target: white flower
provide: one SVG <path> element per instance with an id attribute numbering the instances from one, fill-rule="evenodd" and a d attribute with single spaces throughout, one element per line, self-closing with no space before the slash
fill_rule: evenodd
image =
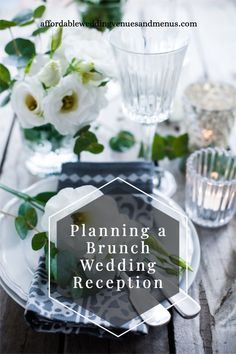
<path id="1" fill-rule="evenodd" d="M 53 215 L 65 208 L 71 205 L 71 209 L 73 212 L 74 208 L 73 203 L 77 202 L 75 207 L 79 208 L 83 207 L 85 203 L 86 204 L 91 202 L 104 194 L 98 190 L 98 189 L 90 185 L 87 185 L 76 188 L 76 189 L 68 187 L 61 190 L 47 202 L 45 207 L 44 212 L 41 223 L 43 230 L 48 230 L 49 222 L 49 218 Z"/>
<path id="2" fill-rule="evenodd" d="M 30 76 L 34 76 L 37 75 L 44 65 L 45 66 L 49 61 L 49 56 L 44 54 L 37 54 L 33 59 L 28 75 Z"/>
<path id="3" fill-rule="evenodd" d="M 62 69 L 59 61 L 57 60 L 50 60 L 39 72 L 37 76 L 38 80 L 42 83 L 46 85 L 46 87 L 49 87 L 56 86 L 59 82 L 62 76 Z"/>
<path id="4" fill-rule="evenodd" d="M 54 55 L 53 59 L 50 59 L 49 55 L 43 54 L 38 54 L 35 56 L 31 65 L 30 68 L 28 75 L 31 77 L 37 77 L 38 74 L 51 62 L 52 62 L 56 61 L 58 65 L 60 68 L 59 69 L 62 75 L 64 75 L 69 64 L 66 59 L 63 53 L 57 53 L 57 51 Z"/>
<path id="5" fill-rule="evenodd" d="M 118 206 L 114 199 L 110 195 L 105 195 L 98 189 L 90 185 L 86 185 L 75 189 L 71 188 L 66 188 L 62 190 L 48 201 L 45 207 L 45 211 L 41 223 L 43 230 L 47 231 L 49 228 L 49 221 L 50 217 L 66 208 L 64 215 L 59 215 L 63 221 L 63 225 L 60 225 L 60 239 L 57 239 L 58 228 L 55 223 L 51 223 L 50 234 L 50 241 L 55 243 L 61 250 L 66 250 L 75 256 L 79 262 L 82 259 L 92 259 L 96 262 L 100 262 L 105 266 L 109 259 L 106 248 L 102 254 L 96 252 L 92 254 L 88 252 L 88 247 L 87 242 L 92 240 L 96 251 L 99 245 L 103 245 L 107 248 L 108 245 L 115 245 L 117 246 L 127 244 L 128 248 L 134 244 L 140 245 L 140 237 L 135 237 L 111 236 L 110 231 L 112 227 L 118 227 L 121 233 L 125 224 L 128 231 L 130 227 L 142 228 L 135 222 L 130 220 L 127 215 L 120 213 Z M 96 280 L 102 277 L 103 279 L 115 277 L 116 272 L 108 272 L 104 269 L 102 273 L 93 268 L 91 271 L 85 270 L 86 277 Z M 86 237 L 78 237 L 79 233 L 72 238 L 68 232 L 71 224 L 75 224 L 79 226 L 84 223 L 86 230 Z M 107 236 L 102 237 L 98 234 L 93 237 L 88 237 L 90 228 L 92 228 L 98 232 L 100 227 L 107 228 Z M 124 257 L 129 262 L 130 254 L 111 254 L 116 266 Z M 67 216 L 71 216 L 69 224 L 63 219 Z M 132 259 L 138 259 L 138 255 L 132 254 Z M 97 204 L 96 199 L 99 199 Z"/>
<path id="6" fill-rule="evenodd" d="M 20 121 L 21 126 L 24 128 L 30 128 L 42 125 L 46 123 L 43 117 L 43 103 L 44 91 L 41 83 L 34 80 L 32 78 L 30 82 L 26 81 L 20 81 L 16 83 L 13 88 L 11 99 L 12 108 L 17 115 Z"/>
<path id="7" fill-rule="evenodd" d="M 50 89 L 47 96 L 44 101 L 44 114 L 47 122 L 53 124 L 61 135 L 74 134 L 78 131 L 78 129 L 96 119 L 100 110 L 105 105 L 104 88 L 98 88 L 88 85 L 83 85 L 75 75 L 70 75 L 61 79 L 58 85 Z"/>
<path id="8" fill-rule="evenodd" d="M 64 54 L 66 58 L 69 62 L 74 58 L 88 62 L 92 62 L 94 65 L 96 70 L 101 73 L 106 77 L 111 77 L 115 76 L 114 70 L 115 66 L 113 57 L 111 49 L 105 35 L 95 29 L 85 28 L 78 30 L 76 34 L 65 36 L 62 45 L 61 50 Z"/>

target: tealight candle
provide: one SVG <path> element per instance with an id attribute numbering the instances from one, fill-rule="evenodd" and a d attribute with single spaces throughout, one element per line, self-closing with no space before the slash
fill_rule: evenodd
<path id="1" fill-rule="evenodd" d="M 186 200 L 185 205 L 187 213 L 194 222 L 200 225 L 210 227 L 217 227 L 227 224 L 233 216 L 236 208 L 236 157 L 230 152 L 223 149 L 215 148 L 208 148 L 199 150 L 192 154 L 187 160 L 186 189 Z"/>
<path id="2" fill-rule="evenodd" d="M 221 147 L 226 147 L 228 144 L 231 131 L 234 123 L 236 104 L 236 90 L 232 85 L 221 83 L 200 82 L 189 85 L 186 89 L 184 95 L 184 104 L 186 115 L 186 128 L 189 135 L 189 143 L 193 149 L 206 147 L 210 145 Z"/>

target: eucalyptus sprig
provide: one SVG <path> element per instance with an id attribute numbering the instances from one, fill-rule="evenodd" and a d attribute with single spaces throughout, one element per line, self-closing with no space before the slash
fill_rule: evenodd
<path id="1" fill-rule="evenodd" d="M 157 265 L 161 268 L 170 274 L 175 274 L 181 270 L 186 270 L 193 271 L 192 267 L 183 259 L 180 257 L 169 253 L 157 239 L 153 236 L 149 235 L 149 237 L 145 240 L 145 244 L 149 246 L 152 252 L 156 257 L 157 259 L 161 264 L 161 265 Z M 163 265 L 168 265 L 168 267 L 164 266 Z M 177 266 L 178 268 L 175 267 Z"/>
<path id="2" fill-rule="evenodd" d="M 37 211 L 43 212 L 46 204 L 56 193 L 54 192 L 45 192 L 32 196 L 29 195 L 23 192 L 19 192 L 0 183 L 0 189 L 4 190 L 24 201 L 19 207 L 17 216 L 0 210 L 0 212 L 15 219 L 15 227 L 19 237 L 23 240 L 27 237 L 29 232 L 35 232 L 31 242 L 32 248 L 35 252 L 43 248 L 44 250 L 47 271 L 50 272 L 51 278 L 55 283 L 64 288 L 69 287 L 73 298 L 77 298 L 89 295 L 90 293 L 88 289 L 78 290 L 73 289 L 71 282 L 72 276 L 80 274 L 84 282 L 86 280 L 86 276 L 80 266 L 74 255 L 69 252 L 58 249 L 52 241 L 49 246 L 48 233 L 37 229 L 38 219 Z M 155 256 L 157 261 L 157 267 L 161 269 L 168 274 L 177 276 L 185 270 L 192 271 L 192 267 L 184 260 L 178 256 L 169 253 L 155 237 L 150 235 L 145 241 L 145 244 L 149 246 L 151 250 L 151 254 Z M 58 257 L 63 264 L 63 268 L 58 275 L 57 269 Z M 80 136 L 87 132 L 89 128 L 87 127 L 78 135 Z M 49 260 L 49 249 L 50 251 L 50 263 Z"/>

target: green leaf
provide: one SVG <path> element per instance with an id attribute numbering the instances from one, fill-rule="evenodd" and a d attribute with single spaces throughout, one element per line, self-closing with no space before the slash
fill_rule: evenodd
<path id="1" fill-rule="evenodd" d="M 174 138 L 173 144 L 173 148 L 176 157 L 181 157 L 186 156 L 189 152 L 188 144 L 189 142 L 188 134 L 184 134 L 182 135 L 181 135 L 175 139 Z"/>
<path id="2" fill-rule="evenodd" d="M 11 78 L 10 72 L 9 71 L 7 67 L 2 64 L 0 64 L 0 79 L 5 82 L 8 83 L 10 82 Z"/>
<path id="3" fill-rule="evenodd" d="M 28 230 L 31 230 L 35 228 L 33 227 L 36 227 L 38 220 L 37 214 L 36 210 L 32 207 L 30 203 L 26 202 L 20 205 L 18 213 L 20 217 L 21 216 L 24 217 L 26 225 L 28 225 Z"/>
<path id="4" fill-rule="evenodd" d="M 26 221 L 24 216 L 17 216 L 15 219 L 15 227 L 18 234 L 23 241 L 25 239 L 27 235 L 29 230 L 28 225 Z"/>
<path id="5" fill-rule="evenodd" d="M 23 134 L 25 139 L 31 142 L 36 142 L 40 140 L 41 134 L 39 131 L 33 128 L 29 129 L 23 129 Z"/>
<path id="6" fill-rule="evenodd" d="M 0 64 L 0 93 L 1 93 L 6 90 L 10 87 L 10 84 L 11 78 L 9 70 L 2 64 Z"/>
<path id="7" fill-rule="evenodd" d="M 166 142 L 165 137 L 161 136 L 158 134 L 157 133 L 154 137 L 154 139 L 152 149 L 152 158 L 154 161 L 158 161 L 164 159 L 166 156 L 165 146 Z"/>
<path id="8" fill-rule="evenodd" d="M 29 225 L 29 229 L 35 229 L 33 228 L 37 225 L 38 219 L 36 210 L 33 208 L 32 208 L 28 210 L 27 211 L 25 215 L 26 220 L 28 225 Z"/>
<path id="9" fill-rule="evenodd" d="M 78 155 L 83 151 L 87 151 L 88 147 L 89 149 L 90 144 L 94 143 L 92 142 L 91 142 L 89 138 L 88 139 L 84 133 L 83 135 L 78 138 L 75 143 L 74 148 L 74 153 Z"/>
<path id="10" fill-rule="evenodd" d="M 10 102 L 11 96 L 11 92 L 9 92 L 2 100 L 0 103 L 0 107 L 4 107 L 5 106 Z"/>
<path id="11" fill-rule="evenodd" d="M 33 15 L 34 18 L 41 18 L 43 15 L 46 9 L 47 8 L 43 5 L 42 5 L 38 7 L 34 10 Z"/>
<path id="12" fill-rule="evenodd" d="M 30 9 L 26 9 L 24 10 L 23 10 L 19 13 L 13 18 L 13 21 L 17 23 L 17 25 L 21 25 L 19 26 L 25 25 L 33 19 L 33 11 Z"/>
<path id="13" fill-rule="evenodd" d="M 163 268 L 166 273 L 171 275 L 178 276 L 179 274 L 179 270 L 178 269 L 170 268 L 166 267 L 168 268 Z"/>
<path id="14" fill-rule="evenodd" d="M 191 266 L 187 264 L 187 262 L 183 259 L 174 255 L 170 255 L 169 258 L 173 264 L 177 265 L 182 268 L 188 270 L 193 271 L 193 270 Z"/>
<path id="15" fill-rule="evenodd" d="M 81 135 L 85 132 L 87 132 L 90 128 L 92 126 L 88 125 L 86 126 L 85 126 L 78 131 L 74 136 L 74 138 L 75 138 Z"/>
<path id="16" fill-rule="evenodd" d="M 149 235 L 149 237 L 145 240 L 145 244 L 149 246 L 150 248 L 151 249 L 157 252 L 158 253 L 168 257 L 169 255 L 169 254 L 164 248 L 158 240 L 154 237 Z"/>
<path id="17" fill-rule="evenodd" d="M 188 143 L 188 134 L 184 134 L 176 137 L 171 135 L 163 136 L 156 134 L 154 138 L 152 149 L 152 158 L 154 161 L 158 161 L 167 158 L 171 160 L 177 158 L 186 156 L 189 152 Z"/>
<path id="18" fill-rule="evenodd" d="M 55 280 L 56 280 L 57 273 L 56 266 L 57 265 L 56 260 L 56 256 L 58 252 L 57 248 L 56 248 L 54 243 L 52 242 L 50 242 L 50 270 L 51 278 Z M 44 249 L 45 255 L 45 264 L 47 273 L 49 273 L 49 252 L 48 241 L 45 245 Z"/>
<path id="19" fill-rule="evenodd" d="M 21 27 L 23 27 L 33 24 L 35 22 L 33 18 L 32 20 L 30 20 L 27 22 L 20 24 Z"/>
<path id="20" fill-rule="evenodd" d="M 8 90 L 9 86 L 8 84 L 0 79 L 0 93 L 4 92 L 4 91 Z"/>
<path id="21" fill-rule="evenodd" d="M 88 125 L 75 134 L 78 136 L 77 140 L 76 140 L 74 148 L 74 152 L 78 155 L 83 151 L 85 151 L 90 152 L 94 154 L 98 154 L 102 152 L 104 150 L 104 146 L 98 142 L 96 135 L 92 132 L 88 131 L 89 127 Z"/>
<path id="22" fill-rule="evenodd" d="M 20 205 L 20 206 L 18 210 L 18 214 L 22 216 L 25 216 L 26 212 L 33 207 L 27 202 L 23 203 Z"/>
<path id="23" fill-rule="evenodd" d="M 145 149 L 144 144 L 142 141 L 140 144 L 139 154 L 138 152 L 138 158 L 144 158 L 145 156 Z"/>
<path id="24" fill-rule="evenodd" d="M 57 254 L 52 258 L 51 256 L 50 263 L 50 270 L 51 274 L 57 283 L 58 280 L 57 277 L 58 274 L 57 273 Z"/>
<path id="25" fill-rule="evenodd" d="M 4 30 L 8 28 L 14 27 L 18 24 L 14 21 L 9 21 L 1 19 L 0 22 L 0 30 Z"/>
<path id="26" fill-rule="evenodd" d="M 47 233 L 45 232 L 40 232 L 42 233 L 38 233 L 33 236 L 32 241 L 32 249 L 35 251 L 37 251 L 44 247 L 46 243 L 48 238 L 47 237 Z"/>
<path id="27" fill-rule="evenodd" d="M 133 147 L 136 141 L 134 136 L 131 132 L 127 131 L 123 130 L 125 131 L 120 131 L 117 135 L 117 136 L 111 138 L 109 142 L 109 144 L 112 150 L 119 152 L 124 152 L 128 150 Z"/>
<path id="28" fill-rule="evenodd" d="M 91 144 L 90 144 L 86 150 L 87 151 L 94 154 L 98 154 L 103 152 L 104 150 L 104 146 L 101 144 L 97 143 L 93 143 Z"/>
<path id="29" fill-rule="evenodd" d="M 51 27 L 41 27 L 39 28 L 34 31 L 33 30 L 32 36 L 37 36 L 48 31 Z"/>
<path id="30" fill-rule="evenodd" d="M 55 52 L 60 46 L 62 41 L 63 27 L 59 27 L 56 31 L 52 37 L 51 46 L 50 56 L 52 57 Z"/>
<path id="31" fill-rule="evenodd" d="M 25 74 L 28 74 L 30 71 L 34 58 L 34 57 L 30 59 L 27 63 L 24 70 Z"/>
<path id="32" fill-rule="evenodd" d="M 46 204 L 51 198 L 57 194 L 56 192 L 44 192 L 37 194 L 34 198 L 34 200 L 36 200 L 42 204 L 42 205 L 46 205 Z"/>
<path id="33" fill-rule="evenodd" d="M 8 43 L 5 48 L 5 52 L 9 55 L 12 60 L 15 61 L 18 67 L 20 66 L 21 67 L 26 65 L 30 59 L 32 59 L 36 54 L 36 52 L 34 43 L 27 39 L 20 38 L 16 38 Z"/>
<path id="34" fill-rule="evenodd" d="M 104 87 L 108 84 L 109 80 L 104 80 L 106 81 L 102 81 L 99 85 L 98 87 Z"/>

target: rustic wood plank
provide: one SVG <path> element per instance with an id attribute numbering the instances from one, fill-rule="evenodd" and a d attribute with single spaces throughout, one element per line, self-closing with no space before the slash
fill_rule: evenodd
<path id="1" fill-rule="evenodd" d="M 235 221 L 227 228 L 212 233 L 199 228 L 203 257 L 202 266 L 197 279 L 191 290 L 192 295 L 200 301 L 203 310 L 197 319 L 186 321 L 174 313 L 174 325 L 175 347 L 176 353 L 236 353 L 233 331 L 235 327 L 235 285 L 235 242 L 234 231 Z M 25 352 L 29 353 L 38 352 L 61 352 L 63 343 L 63 336 L 36 334 L 25 327 L 21 309 L 1 290 L 0 294 L 1 306 L 0 320 L 1 332 L 0 352 L 16 353 Z M 155 353 L 169 353 L 169 339 L 166 327 L 160 330 L 152 329 L 148 337 L 125 337 L 123 341 L 110 341 L 84 336 L 67 336 L 64 348 L 64 353 Z M 217 21 L 212 22 L 211 17 L 218 18 L 220 9 L 215 9 L 216 16 L 211 12 L 212 7 L 207 3 L 207 10 L 197 7 L 197 16 L 194 10 L 196 19 L 200 19 L 201 33 L 200 40 L 204 39 L 203 47 L 207 60 L 207 71 L 210 71 L 213 78 L 232 78 L 233 69 L 229 75 L 224 70 L 228 68 L 234 69 L 233 60 L 229 63 L 226 57 L 229 49 L 229 43 L 232 47 L 232 39 L 227 39 L 225 46 L 225 35 L 217 25 Z M 38 179 L 28 175 L 23 166 L 24 157 L 21 150 L 20 134 L 17 125 L 13 131 L 13 136 L 7 153 L 2 176 L 2 181 L 16 188 L 23 188 Z M 188 73 L 184 76 L 191 82 L 202 75 L 203 71 L 199 70 L 199 54 L 201 58 L 201 48 L 194 47 L 192 52 L 189 56 L 190 63 Z M 215 39 L 214 48 L 218 48 L 209 55 L 208 45 L 209 41 L 209 30 L 216 38 L 220 36 L 220 40 Z M 178 179 L 180 187 L 175 199 L 183 205 L 183 176 Z M 233 13 L 229 4 L 228 9 L 222 25 L 222 29 L 226 21 L 234 25 Z M 0 202 L 2 206 L 9 197 L 6 193 L 0 193 Z M 125 155 L 107 156 L 108 159 L 114 158 L 119 159 Z M 5 141 L 1 133 L 0 146 L 5 146 Z M 221 66 L 220 71 L 217 69 L 219 62 L 226 62 Z M 1 125 L 1 132 L 9 131 Z M 232 32 L 227 25 L 227 36 Z M 123 159 L 130 159 L 127 154 Z M 104 155 L 100 157 L 104 162 Z M 222 1 L 216 3 L 223 5 Z"/>
<path id="2" fill-rule="evenodd" d="M 50 335 L 42 333 L 36 333 L 31 330 L 26 324 L 24 320 L 24 310 L 18 305 L 1 289 L 0 290 L 1 311 L 0 316 L 0 351 L 2 354 L 19 353 L 58 353 L 61 351 L 61 347 L 60 336 L 55 334 Z"/>
<path id="3" fill-rule="evenodd" d="M 217 353 L 232 354 L 236 352 L 235 330 L 236 326 L 236 311 L 235 307 L 236 299 L 236 243 L 235 236 L 236 218 L 235 218 L 228 226 L 214 230 L 210 230 L 199 227 L 197 229 L 199 235 L 201 247 L 201 263 L 198 275 L 191 289 L 190 293 L 200 304 L 202 308 L 200 315 L 196 318 L 191 320 L 184 320 L 178 315 L 174 313 L 174 334 L 176 354 L 189 353 Z M 179 187 L 175 199 L 179 204 L 183 206 L 184 200 L 184 177 L 176 172 Z"/>
<path id="4" fill-rule="evenodd" d="M 200 239 L 202 254 L 202 258 L 200 270 L 198 276 L 191 289 L 191 293 L 196 300 L 198 300 L 202 307 L 201 315 L 195 319 L 187 321 L 176 314 L 174 316 L 174 326 L 176 353 L 227 353 L 231 354 L 236 352 L 236 342 L 234 336 L 236 326 L 235 301 L 235 292 L 236 274 L 235 270 L 236 258 L 235 239 L 233 231 L 235 227 L 235 219 L 226 227 L 212 231 L 198 227 L 198 231 Z M 235 4 L 229 1 L 209 1 L 195 2 L 188 6 L 199 24 L 199 44 L 201 51 L 203 72 L 207 72 L 205 76 L 213 80 L 227 81 L 235 83 L 235 66 L 236 50 L 232 46 L 236 39 L 234 25 L 236 14 Z M 178 180 L 180 188 L 175 198 L 182 206 L 184 200 L 183 177 L 179 177 Z M 232 143 L 235 143 L 235 132 L 232 139 Z"/>
<path id="5" fill-rule="evenodd" d="M 167 326 L 166 326 L 159 329 L 155 328 L 151 328 L 149 335 L 141 336 L 137 336 L 130 334 L 128 334 L 118 340 L 116 339 L 101 339 L 88 337 L 83 335 L 79 336 L 71 335 L 66 336 L 65 343 L 64 353 L 71 354 L 98 354 L 109 353 L 116 354 L 120 353 L 125 354 L 133 353 L 134 354 L 139 354 L 143 353 L 148 354 L 158 353 L 163 354 L 169 353 L 169 343 L 167 334 Z"/>

